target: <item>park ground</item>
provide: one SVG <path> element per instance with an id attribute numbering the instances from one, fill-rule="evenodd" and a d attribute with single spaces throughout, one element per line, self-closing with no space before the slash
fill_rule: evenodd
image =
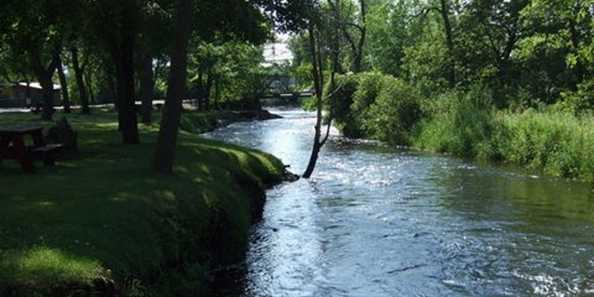
<path id="1" fill-rule="evenodd" d="M 150 167 L 159 125 L 139 125 L 142 145 L 122 145 L 117 128 L 117 114 L 106 111 L 94 111 L 91 116 L 55 114 L 55 120 L 65 115 L 79 135 L 80 155 L 59 162 L 55 168 L 46 168 L 36 162 L 37 174 L 25 175 L 15 161 L 5 160 L 0 166 L 0 296 L 141 296 L 196 295 L 204 292 L 212 269 L 241 259 L 247 240 L 248 226 L 259 216 L 265 200 L 265 187 L 281 182 L 285 175 L 283 163 L 269 154 L 199 137 L 196 133 L 213 129 L 225 122 L 245 120 L 246 116 L 226 112 L 202 113 L 192 112 L 184 114 L 176 155 L 175 175 L 167 176 L 154 174 Z M 36 123 L 51 126 L 52 122 L 39 122 L 38 116 L 30 113 L 11 113 L 0 116 L 0 125 Z"/>

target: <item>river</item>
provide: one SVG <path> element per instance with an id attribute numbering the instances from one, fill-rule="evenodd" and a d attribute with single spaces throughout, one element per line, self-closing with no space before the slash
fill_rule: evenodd
<path id="1" fill-rule="evenodd" d="M 393 148 L 375 142 L 347 140 L 334 132 L 322 153 L 313 179 L 280 185 L 269 191 L 263 220 L 253 227 L 245 263 L 224 273 L 223 279 L 216 282 L 217 295 L 242 297 L 353 296 L 369 297 L 396 296 L 594 296 L 594 193 L 591 185 L 578 182 L 539 176 L 518 169 L 479 164 L 454 158 Z M 314 114 L 298 110 L 271 110 L 285 118 L 269 121 L 238 123 L 210 133 L 206 136 L 263 150 L 281 158 L 293 172 L 302 173 L 309 157 L 313 134 Z"/>

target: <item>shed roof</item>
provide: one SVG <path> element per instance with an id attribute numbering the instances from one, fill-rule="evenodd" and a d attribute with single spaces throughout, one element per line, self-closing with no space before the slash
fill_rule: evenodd
<path id="1" fill-rule="evenodd" d="M 29 85 L 30 88 L 37 89 L 41 90 L 42 88 L 42 87 L 39 82 L 30 82 Z M 61 90 L 61 86 L 58 84 L 54 84 L 53 87 L 54 90 Z M 18 85 L 23 87 L 27 87 L 27 83 L 25 82 L 19 82 Z"/>

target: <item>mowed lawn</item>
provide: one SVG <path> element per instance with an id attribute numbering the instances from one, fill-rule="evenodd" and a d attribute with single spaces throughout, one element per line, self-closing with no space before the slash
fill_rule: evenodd
<path id="1" fill-rule="evenodd" d="M 214 237 L 223 238 L 225 250 L 233 259 L 245 244 L 255 196 L 262 192 L 263 185 L 280 181 L 284 171 L 282 163 L 272 156 L 261 152 L 206 139 L 185 131 L 180 133 L 174 176 L 166 176 L 153 173 L 151 169 L 157 125 L 148 126 L 140 125 L 142 145 L 122 145 L 117 128 L 117 119 L 115 113 L 95 111 L 91 116 L 65 115 L 79 135 L 80 154 L 70 159 L 58 161 L 55 168 L 45 168 L 41 162 L 35 162 L 37 174 L 25 175 L 14 160 L 4 160 L 0 166 L 0 292 L 22 288 L 42 292 L 60 287 L 91 285 L 99 280 L 118 283 L 133 280 L 148 282 L 156 280 L 169 269 L 179 269 L 187 263 L 205 268 L 212 260 L 208 246 Z M 39 123 L 37 114 L 0 114 L 0 125 Z M 213 234 L 212 227 L 225 221 L 225 234 Z M 59 119 L 64 115 L 56 114 L 54 119 Z M 44 127 L 53 123 L 43 122 Z"/>

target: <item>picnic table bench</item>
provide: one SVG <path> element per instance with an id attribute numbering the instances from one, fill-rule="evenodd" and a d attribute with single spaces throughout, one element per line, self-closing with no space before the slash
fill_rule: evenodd
<path id="1" fill-rule="evenodd" d="M 62 148 L 62 144 L 46 144 L 43 137 L 43 126 L 38 126 L 24 125 L 22 126 L 0 127 L 0 162 L 4 159 L 13 159 L 19 162 L 24 172 L 29 173 L 34 172 L 33 160 L 39 159 L 44 161 L 45 165 L 50 166 L 54 166 L 55 156 Z M 31 136 L 33 141 L 33 146 L 27 146 L 25 140 L 25 136 Z"/>

